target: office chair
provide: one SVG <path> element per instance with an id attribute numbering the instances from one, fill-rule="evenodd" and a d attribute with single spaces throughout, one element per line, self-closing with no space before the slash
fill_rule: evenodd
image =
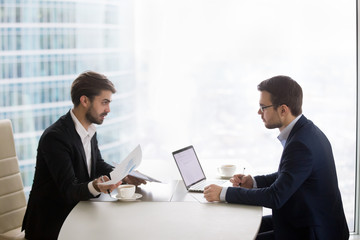
<path id="1" fill-rule="evenodd" d="M 26 202 L 21 175 L 19 169 L 18 161 L 16 153 L 11 121 L 7 119 L 3 120 L 0 120 L 0 240 L 20 239 L 24 239 L 24 232 L 21 231 L 22 222 L 26 208 Z"/>

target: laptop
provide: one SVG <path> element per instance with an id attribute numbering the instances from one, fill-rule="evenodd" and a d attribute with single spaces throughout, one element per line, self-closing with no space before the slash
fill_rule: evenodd
<path id="1" fill-rule="evenodd" d="M 173 152 L 172 154 L 174 158 L 186 188 L 188 191 L 197 192 L 203 192 L 205 187 L 211 184 L 215 184 L 220 185 L 224 184 L 227 180 L 207 180 L 197 156 L 193 146 L 190 146 L 183 148 Z"/>

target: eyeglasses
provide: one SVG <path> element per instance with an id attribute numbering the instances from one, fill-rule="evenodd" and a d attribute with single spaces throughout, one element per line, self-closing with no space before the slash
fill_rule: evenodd
<path id="1" fill-rule="evenodd" d="M 272 107 L 275 105 L 269 105 L 267 106 L 260 106 L 260 111 L 263 113 L 265 109 L 270 108 L 268 107 Z"/>

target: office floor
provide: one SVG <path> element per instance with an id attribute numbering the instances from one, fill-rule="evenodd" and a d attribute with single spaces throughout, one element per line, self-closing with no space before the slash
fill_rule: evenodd
<path id="1" fill-rule="evenodd" d="M 360 235 L 350 235 L 350 236 L 349 240 L 360 240 Z"/>

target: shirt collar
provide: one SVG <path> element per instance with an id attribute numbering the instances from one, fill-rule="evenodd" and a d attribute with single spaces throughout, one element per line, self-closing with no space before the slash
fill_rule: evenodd
<path id="1" fill-rule="evenodd" d="M 285 147 L 286 141 L 291 131 L 296 123 L 300 118 L 302 115 L 301 113 L 299 116 L 294 119 L 291 123 L 282 130 L 277 138 L 278 138 L 278 139 L 281 143 L 283 147 Z"/>
<path id="2" fill-rule="evenodd" d="M 94 124 L 91 124 L 88 129 L 88 131 L 86 130 L 77 118 L 73 112 L 73 108 L 72 110 L 71 108 L 70 113 L 75 125 L 75 128 L 80 137 L 82 141 L 88 136 L 90 137 L 90 139 L 92 138 L 96 131 L 96 128 Z"/>

